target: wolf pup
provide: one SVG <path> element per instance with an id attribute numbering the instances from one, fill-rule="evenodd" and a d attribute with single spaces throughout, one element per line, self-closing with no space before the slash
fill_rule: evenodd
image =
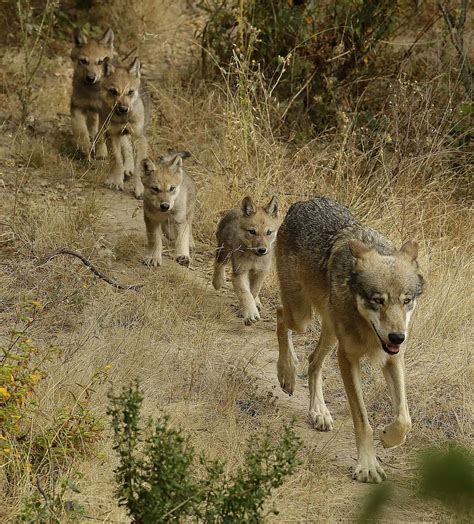
<path id="1" fill-rule="evenodd" d="M 104 65 L 104 77 L 101 83 L 101 95 L 100 126 L 101 130 L 99 141 L 103 142 L 105 134 L 112 153 L 112 165 L 110 174 L 106 181 L 106 185 L 113 189 L 123 189 L 125 172 L 124 165 L 129 157 L 134 155 L 128 137 L 132 138 L 135 142 L 136 154 L 134 172 L 134 193 L 137 199 L 143 197 L 143 185 L 141 181 L 141 165 L 147 155 L 148 145 L 145 133 L 149 118 L 151 101 L 148 92 L 144 89 L 141 81 L 140 60 L 136 56 L 128 66 L 116 66 L 108 59 Z M 122 158 L 122 149 L 125 157 Z"/>
<path id="2" fill-rule="evenodd" d="M 89 156 L 92 149 L 92 143 L 95 139 L 98 131 L 99 121 L 99 111 L 101 106 L 100 91 L 100 86 L 103 73 L 103 66 L 106 60 L 112 60 L 114 55 L 114 32 L 109 27 L 100 40 L 86 38 L 78 28 L 74 33 L 73 40 L 74 46 L 71 52 L 71 58 L 74 64 L 73 81 L 73 88 L 70 102 L 73 134 L 78 150 L 85 156 Z M 104 157 L 107 153 L 104 143 L 94 151 L 97 157 Z"/>
<path id="3" fill-rule="evenodd" d="M 278 202 L 276 197 L 272 197 L 266 207 L 257 208 L 249 197 L 244 197 L 240 209 L 234 209 L 227 213 L 219 223 L 216 235 L 218 247 L 216 251 L 213 280 L 213 286 L 217 291 L 225 283 L 225 265 L 230 259 L 232 263 L 232 282 L 240 304 L 240 311 L 246 325 L 250 325 L 260 319 L 261 302 L 258 296 L 266 274 L 270 271 L 273 258 L 273 247 L 278 228 Z"/>
<path id="4" fill-rule="evenodd" d="M 379 434 L 384 447 L 394 447 L 403 443 L 411 425 L 405 390 L 404 365 L 404 354 L 410 319 L 415 308 L 416 301 L 423 291 L 424 281 L 418 270 L 417 258 L 418 246 L 409 240 L 397 250 L 381 234 L 363 225 L 342 205 L 331 199 L 318 198 L 307 202 L 300 202 L 291 206 L 278 233 L 276 249 L 276 260 L 282 304 L 277 310 L 277 332 L 279 348 L 278 377 L 282 389 L 291 395 L 295 386 L 297 358 L 292 343 L 291 331 L 304 332 L 316 311 L 320 315 L 321 331 L 318 343 L 309 358 L 310 417 L 316 429 L 326 431 L 333 429 L 333 421 L 324 401 L 322 371 L 323 361 L 338 342 L 338 360 L 354 423 L 358 458 L 353 477 L 361 482 L 379 482 L 387 477 L 375 455 L 373 437 L 362 395 L 360 372 L 360 359 L 366 355 L 381 365 L 392 401 L 395 419 Z"/>
<path id="5" fill-rule="evenodd" d="M 156 167 L 151 160 L 147 158 L 142 161 L 144 192 L 144 218 L 146 227 L 148 243 L 148 252 L 144 259 L 145 264 L 151 266 L 162 266 L 162 235 L 175 242 L 176 260 L 179 264 L 187 267 L 190 263 L 190 248 L 194 247 L 192 226 L 196 197 L 196 190 L 194 182 L 182 167 L 182 159 L 190 156 L 189 152 L 174 152 L 162 157 Z"/>

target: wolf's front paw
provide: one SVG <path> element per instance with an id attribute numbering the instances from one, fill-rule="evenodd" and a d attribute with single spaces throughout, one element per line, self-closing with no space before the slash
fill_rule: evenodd
<path id="1" fill-rule="evenodd" d="M 176 257 L 176 262 L 181 265 L 187 267 L 189 267 L 190 263 L 190 258 L 187 256 L 183 255 Z"/>
<path id="2" fill-rule="evenodd" d="M 381 441 L 384 448 L 390 448 L 398 446 L 404 443 L 407 434 L 411 428 L 411 422 L 403 423 L 397 421 L 388 425 L 381 431 L 379 435 Z"/>
<path id="3" fill-rule="evenodd" d="M 261 319 L 260 318 L 260 315 L 258 310 L 256 306 L 254 305 L 253 305 L 246 308 L 242 311 L 242 317 L 243 315 L 245 325 L 249 326 Z"/>
<path id="4" fill-rule="evenodd" d="M 143 260 L 143 262 L 146 266 L 151 267 L 158 267 L 162 265 L 162 257 L 157 255 L 146 255 Z"/>
<path id="5" fill-rule="evenodd" d="M 258 310 L 260 313 L 262 310 L 262 305 L 259 297 L 256 297 L 255 299 L 255 303 Z"/>
<path id="6" fill-rule="evenodd" d="M 144 188 L 143 184 L 140 179 L 137 179 L 134 189 L 134 194 L 137 199 L 141 199 L 143 198 Z"/>
<path id="7" fill-rule="evenodd" d="M 362 457 L 357 464 L 352 477 L 356 480 L 360 482 L 371 483 L 379 483 L 386 479 L 386 475 L 383 469 L 375 456 L 369 455 L 365 457 Z"/>
<path id="8" fill-rule="evenodd" d="M 318 408 L 310 410 L 309 415 L 310 413 L 310 418 L 315 429 L 319 431 L 333 431 L 333 420 L 331 414 L 327 408 Z"/>
<path id="9" fill-rule="evenodd" d="M 294 362 L 292 358 L 289 357 L 288 359 L 278 359 L 277 368 L 277 374 L 280 385 L 283 391 L 289 395 L 293 395 L 295 387 L 296 381 L 296 362 Z"/>
<path id="10" fill-rule="evenodd" d="M 111 189 L 119 190 L 123 190 L 124 189 L 124 185 L 122 173 L 118 174 L 120 175 L 112 174 L 107 178 L 105 182 L 105 186 Z"/>
<path id="11" fill-rule="evenodd" d="M 94 156 L 96 160 L 104 160 L 107 158 L 108 154 L 107 148 L 104 142 L 103 144 L 97 144 L 95 150 L 95 154 Z"/>

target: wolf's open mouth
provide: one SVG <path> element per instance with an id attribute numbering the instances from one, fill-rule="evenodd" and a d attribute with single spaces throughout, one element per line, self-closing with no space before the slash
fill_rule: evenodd
<path id="1" fill-rule="evenodd" d="M 385 352 L 391 355 L 394 355 L 398 353 L 400 349 L 400 345 L 390 344 L 385 343 L 378 333 L 372 323 L 372 325 L 373 329 L 380 341 L 383 349 Z"/>

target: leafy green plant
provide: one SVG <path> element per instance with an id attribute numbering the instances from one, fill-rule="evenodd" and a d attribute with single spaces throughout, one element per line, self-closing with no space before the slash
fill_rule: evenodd
<path id="1" fill-rule="evenodd" d="M 423 450 L 418 457 L 418 489 L 413 492 L 417 500 L 426 499 L 431 501 L 436 500 L 452 511 L 457 516 L 457 520 L 471 522 L 474 515 L 474 456 L 471 450 L 458 445 L 450 445 Z M 357 519 L 359 523 L 380 521 L 384 510 L 389 507 L 400 488 L 396 482 L 391 483 L 387 482 L 373 487 L 365 498 Z"/>
<path id="2" fill-rule="evenodd" d="M 290 426 L 286 427 L 280 440 L 276 445 L 272 444 L 268 435 L 264 439 L 250 444 L 244 465 L 231 477 L 224 476 L 224 464 L 201 457 L 199 462 L 205 472 L 204 479 L 198 476 L 194 470 L 195 452 L 181 431 L 171 428 L 167 417 L 161 417 L 156 420 L 149 419 L 142 428 L 140 413 L 143 397 L 136 383 L 116 397 L 111 396 L 111 405 L 108 412 L 111 417 L 114 434 L 114 449 L 119 457 L 119 464 L 115 471 L 119 504 L 126 507 L 130 517 L 138 523 L 180 522 L 185 518 L 193 521 L 214 523 L 261 522 L 264 504 L 274 488 L 281 486 L 285 478 L 293 472 L 297 464 L 296 456 L 299 446 L 299 440 Z"/>
<path id="3" fill-rule="evenodd" d="M 43 368 L 46 361 L 50 360 L 58 350 L 52 347 L 40 349 L 30 336 L 29 332 L 36 319 L 41 303 L 35 300 L 28 300 L 22 306 L 18 308 L 14 325 L 10 332 L 8 341 L 4 346 L 0 346 L 0 455 L 7 456 L 11 453 L 10 439 L 19 437 L 21 430 L 21 423 L 27 412 L 26 405 L 33 396 L 38 385 L 46 375 Z"/>

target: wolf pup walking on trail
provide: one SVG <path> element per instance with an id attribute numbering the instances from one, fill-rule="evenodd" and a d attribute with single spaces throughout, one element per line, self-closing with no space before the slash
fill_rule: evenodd
<path id="1" fill-rule="evenodd" d="M 126 170 L 128 160 L 133 154 L 129 137 L 135 141 L 136 155 L 134 171 L 134 179 L 135 183 L 134 192 L 136 198 L 141 198 L 143 194 L 143 185 L 141 181 L 141 167 L 143 159 L 147 156 L 148 145 L 145 133 L 149 118 L 151 101 L 148 93 L 143 88 L 140 71 L 140 60 L 136 56 L 128 66 L 116 66 L 109 60 L 104 63 L 104 76 L 101 86 L 100 138 L 102 142 L 105 134 L 110 145 L 113 157 L 111 172 L 106 182 L 107 187 L 123 190 L 125 174 L 132 174 Z M 125 147 L 124 157 L 122 160 L 122 151 Z"/>
<path id="2" fill-rule="evenodd" d="M 107 29 L 101 39 L 87 39 L 78 28 L 74 33 L 73 40 L 74 46 L 71 52 L 71 58 L 74 64 L 73 81 L 73 88 L 70 102 L 73 134 L 78 149 L 85 157 L 90 155 L 92 147 L 92 143 L 95 139 L 99 128 L 99 111 L 101 106 L 100 91 L 100 85 L 103 73 L 103 65 L 106 60 L 111 60 L 114 55 L 114 34 L 112 29 Z M 105 157 L 107 152 L 104 144 L 96 149 L 96 157 Z"/>
<path id="3" fill-rule="evenodd" d="M 256 208 L 250 197 L 245 197 L 242 202 L 241 209 L 233 209 L 223 217 L 218 226 L 216 235 L 218 246 L 216 253 L 213 280 L 213 286 L 217 291 L 225 283 L 225 265 L 230 259 L 232 263 L 232 282 L 240 304 L 240 310 L 246 325 L 250 325 L 260 319 L 261 302 L 258 296 L 266 274 L 270 271 L 273 258 L 273 246 L 278 228 L 278 203 L 276 196 L 272 198 L 265 208 Z"/>
<path id="4" fill-rule="evenodd" d="M 318 198 L 311 201 L 297 203 L 291 206 L 278 233 L 276 252 L 276 259 L 282 304 L 277 310 L 277 332 L 279 348 L 278 377 L 282 389 L 291 395 L 295 386 L 297 358 L 292 343 L 291 331 L 304 332 L 316 310 L 320 317 L 322 331 L 317 345 L 309 358 L 310 416 L 316 429 L 326 431 L 333 429 L 333 420 L 323 398 L 322 365 L 328 353 L 338 342 L 338 361 L 353 417 L 358 455 L 354 478 L 363 482 L 380 482 L 386 476 L 375 455 L 372 429 L 369 423 L 362 395 L 360 375 L 360 361 L 365 355 L 381 364 L 392 402 L 395 418 L 380 434 L 383 447 L 394 447 L 403 443 L 411 425 L 405 390 L 404 365 L 404 351 L 410 319 L 415 307 L 417 297 L 422 293 L 424 281 L 419 273 L 417 261 L 418 245 L 407 241 L 398 251 L 379 233 L 359 223 L 347 208 L 330 199 Z"/>
<path id="5" fill-rule="evenodd" d="M 148 251 L 143 263 L 150 266 L 162 266 L 162 233 L 170 240 L 175 241 L 176 260 L 180 265 L 189 266 L 190 262 L 190 250 L 193 246 L 192 224 L 196 198 L 196 190 L 194 182 L 182 167 L 182 159 L 190 156 L 189 152 L 175 152 L 160 158 L 157 168 L 150 159 L 143 160 L 142 165 L 143 173 L 142 178 L 144 186 L 144 217 L 148 240 Z"/>

